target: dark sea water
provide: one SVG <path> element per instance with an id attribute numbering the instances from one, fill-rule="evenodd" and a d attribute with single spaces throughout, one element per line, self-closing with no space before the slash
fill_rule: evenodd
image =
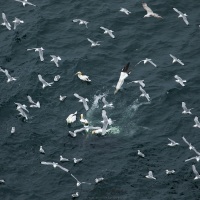
<path id="1" fill-rule="evenodd" d="M 1 1 L 0 11 L 5 13 L 9 22 L 12 23 L 15 17 L 24 20 L 24 24 L 20 24 L 15 31 L 10 31 L 4 26 L 0 26 L 0 65 L 8 70 L 12 76 L 17 77 L 17 81 L 8 83 L 5 75 L 0 72 L 0 117 L 1 121 L 0 126 L 1 133 L 0 146 L 0 179 L 4 179 L 6 183 L 0 186 L 0 200 L 66 200 L 71 199 L 71 194 L 79 191 L 81 200 L 196 200 L 200 199 L 200 181 L 194 181 L 194 174 L 191 167 L 194 163 L 200 173 L 200 165 L 196 161 L 184 162 L 188 158 L 195 156 L 194 151 L 189 151 L 188 146 L 182 141 L 182 135 L 200 151 L 200 132 L 199 128 L 193 128 L 195 116 L 200 116 L 200 82 L 199 78 L 200 70 L 200 27 L 200 0 L 182 1 L 169 0 L 147 1 L 152 10 L 161 15 L 164 19 L 148 18 L 142 18 L 146 13 L 142 7 L 141 1 L 120 1 L 42 0 L 31 0 L 37 7 L 29 6 L 23 7 L 21 3 L 10 0 Z M 69 128 L 66 121 L 68 115 L 77 111 L 79 116 L 82 112 L 93 126 L 101 126 L 103 104 L 94 105 L 94 95 L 103 94 L 107 94 L 106 100 L 114 103 L 114 109 L 107 109 L 107 115 L 114 121 L 111 132 L 104 137 L 82 132 L 75 138 L 68 136 L 68 130 L 72 131 L 82 126 L 78 120 Z M 41 161 L 58 162 L 60 154 L 69 159 L 83 157 L 83 161 L 75 165 L 72 161 L 60 164 L 68 169 L 80 180 L 92 183 L 92 185 L 82 185 L 76 188 L 76 181 L 67 173 L 57 168 L 40 164 Z M 14 101 L 28 105 L 27 94 L 41 103 L 41 108 L 29 108 L 29 117 L 27 121 L 19 117 Z M 123 89 L 114 95 L 115 86 L 118 80 L 122 67 L 130 61 L 132 72 L 123 85 Z M 127 84 L 131 80 L 145 79 L 145 89 L 150 96 L 151 102 L 140 96 L 141 93 L 137 84 Z M 61 79 L 50 87 L 42 89 L 42 84 L 37 80 L 39 72 L 47 82 L 52 82 L 55 75 L 60 75 Z M 89 99 L 90 110 L 86 112 L 83 107 L 73 95 L 75 93 Z M 80 70 L 92 80 L 91 84 L 82 83 L 74 74 Z M 174 12 L 173 7 L 187 14 L 190 25 L 186 26 L 182 19 L 178 19 L 178 14 Z M 37 52 L 25 50 L 34 47 L 44 47 L 44 62 L 40 61 Z M 189 108 L 194 108 L 191 115 L 182 115 L 181 101 L 185 101 Z M 150 64 L 134 65 L 144 58 L 150 58 L 159 66 L 156 68 Z M 99 26 L 104 26 L 114 31 L 115 39 L 103 33 Z M 52 61 L 49 55 L 59 55 L 62 59 L 58 69 Z M 186 65 L 172 64 L 172 59 L 168 54 L 173 54 L 183 61 Z M 185 88 L 175 82 L 174 74 L 187 80 Z M 87 38 L 101 41 L 101 46 L 91 48 Z M 83 25 L 71 21 L 76 18 L 84 19 L 89 22 L 88 29 Z M 168 137 L 180 143 L 180 146 L 168 147 Z M 145 179 L 149 170 L 153 171 L 156 180 Z M 128 16 L 118 11 L 123 7 L 133 12 Z M 165 169 L 176 170 L 176 174 L 167 176 Z M 104 176 L 104 181 L 96 185 L 94 179 Z M 138 148 L 145 154 L 145 158 L 138 157 L 137 152 Z M 59 101 L 59 94 L 68 96 L 64 102 Z M 43 156 L 38 152 L 41 144 L 46 152 Z M 12 126 L 16 127 L 16 132 L 12 135 L 10 131 Z"/>

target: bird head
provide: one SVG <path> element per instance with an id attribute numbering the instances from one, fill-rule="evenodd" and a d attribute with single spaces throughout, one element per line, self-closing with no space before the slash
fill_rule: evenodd
<path id="1" fill-rule="evenodd" d="M 82 75 L 82 72 L 78 71 L 75 75 Z"/>

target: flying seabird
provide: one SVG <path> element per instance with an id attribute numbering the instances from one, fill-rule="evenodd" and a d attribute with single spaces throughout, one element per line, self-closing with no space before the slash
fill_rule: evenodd
<path id="1" fill-rule="evenodd" d="M 15 133 L 15 127 L 12 127 L 11 129 L 11 133 Z"/>
<path id="2" fill-rule="evenodd" d="M 34 6 L 37 6 L 31 3 L 27 1 L 29 0 L 16 0 L 14 1 L 21 2 L 22 3 L 25 8 L 25 6 L 26 4 Z"/>
<path id="3" fill-rule="evenodd" d="M 40 48 L 36 48 L 26 49 L 28 50 L 26 51 L 35 50 L 36 53 L 38 51 L 39 52 L 39 56 L 41 61 L 44 61 L 43 53 L 44 49 L 41 47 Z"/>
<path id="4" fill-rule="evenodd" d="M 49 56 L 52 57 L 51 62 L 54 62 L 57 67 L 59 67 L 58 61 L 62 59 L 58 56 L 52 55 Z"/>
<path id="5" fill-rule="evenodd" d="M 145 155 L 139 150 L 136 150 L 139 152 L 137 154 L 141 157 L 143 157 L 144 159 Z"/>
<path id="6" fill-rule="evenodd" d="M 102 177 L 98 178 L 95 178 L 95 182 L 96 184 L 104 180 L 104 178 Z"/>
<path id="7" fill-rule="evenodd" d="M 196 115 L 194 119 L 195 125 L 193 125 L 193 127 L 197 127 L 200 128 L 200 123 L 197 116 Z"/>
<path id="8" fill-rule="evenodd" d="M 100 45 L 99 42 L 101 41 L 97 41 L 95 42 L 88 38 L 86 39 L 91 43 L 91 47 L 99 46 Z"/>
<path id="9" fill-rule="evenodd" d="M 193 114 L 190 112 L 192 111 L 190 110 L 194 108 L 188 109 L 186 106 L 186 103 L 184 102 L 182 102 L 182 104 L 183 112 L 181 113 L 186 114 Z"/>
<path id="10" fill-rule="evenodd" d="M 5 180 L 1 179 L 0 182 L 1 183 L 5 183 Z"/>
<path id="11" fill-rule="evenodd" d="M 140 85 L 139 89 L 140 87 L 140 91 L 143 93 L 139 96 L 144 97 L 149 101 L 150 101 L 150 97 L 148 93 L 146 93 L 146 92 Z"/>
<path id="12" fill-rule="evenodd" d="M 195 159 L 196 159 L 197 163 L 198 162 L 200 161 L 200 156 L 194 156 L 196 157 L 192 157 L 190 158 L 185 160 L 185 162 Z"/>
<path id="13" fill-rule="evenodd" d="M 182 84 L 180 85 L 185 86 L 185 84 L 184 83 L 188 81 L 182 79 L 182 78 L 177 75 L 175 75 L 174 78 L 178 80 L 175 80 L 176 82 Z"/>
<path id="14" fill-rule="evenodd" d="M 16 109 L 19 111 L 19 115 L 21 115 L 23 117 L 27 120 L 28 120 L 28 117 L 24 110 L 21 108 Z"/>
<path id="15" fill-rule="evenodd" d="M 156 13 L 153 12 L 150 7 L 147 6 L 147 3 L 142 3 L 143 8 L 147 11 L 147 14 L 143 16 L 145 17 L 143 18 L 148 17 L 152 17 L 150 16 L 158 18 L 163 18 L 161 16 Z"/>
<path id="16" fill-rule="evenodd" d="M 128 76 L 131 72 L 132 71 L 128 71 L 128 70 L 130 63 L 130 62 L 126 64 L 123 68 L 120 74 L 120 77 L 116 86 L 116 88 L 114 92 L 115 95 L 122 86 L 124 82 L 124 81 Z"/>
<path id="17" fill-rule="evenodd" d="M 73 196 L 71 197 L 75 198 L 79 197 L 79 192 L 77 192 L 71 195 Z"/>
<path id="18" fill-rule="evenodd" d="M 77 110 L 75 113 L 71 114 L 66 118 L 67 124 L 71 124 L 75 122 L 76 120 Z"/>
<path id="19" fill-rule="evenodd" d="M 17 106 L 16 110 L 17 108 L 17 110 L 22 109 L 26 111 L 26 112 L 30 112 L 27 110 L 27 107 L 24 103 L 23 105 L 20 103 L 15 103 Z"/>
<path id="20" fill-rule="evenodd" d="M 145 65 L 147 62 L 148 62 L 154 66 L 157 67 L 157 65 L 151 60 L 153 59 L 145 58 L 145 59 L 140 61 L 135 65 L 137 65 L 142 62 L 144 62 Z"/>
<path id="21" fill-rule="evenodd" d="M 179 14 L 178 18 L 182 17 L 184 21 L 186 24 L 187 25 L 189 25 L 189 23 L 186 17 L 187 17 L 187 14 L 186 13 L 184 14 L 175 8 L 172 9 Z"/>
<path id="22" fill-rule="evenodd" d="M 188 143 L 189 149 L 190 150 L 194 150 L 195 148 L 195 147 L 191 145 L 192 144 L 188 142 L 184 136 L 182 138 L 187 145 Z"/>
<path id="23" fill-rule="evenodd" d="M 87 104 L 88 101 L 90 101 L 86 98 L 81 97 L 81 96 L 76 93 L 74 93 L 74 96 L 79 99 L 79 102 L 82 102 L 84 107 L 86 111 L 90 109 L 89 108 Z"/>
<path id="24" fill-rule="evenodd" d="M 16 28 L 19 24 L 24 23 L 24 21 L 19 19 L 15 17 L 15 20 L 13 21 L 14 25 L 14 31 Z"/>
<path id="25" fill-rule="evenodd" d="M 81 19 L 73 19 L 73 22 L 79 22 L 79 25 L 84 24 L 85 24 L 86 28 L 88 28 L 87 24 L 90 23 L 86 21 Z"/>
<path id="26" fill-rule="evenodd" d="M 153 172 L 151 170 L 150 172 L 149 170 L 148 175 L 144 176 L 147 178 L 152 179 L 157 179 L 153 176 Z"/>
<path id="27" fill-rule="evenodd" d="M 5 13 L 2 13 L 2 17 L 4 22 L 0 25 L 7 26 L 5 27 L 9 30 L 11 30 L 11 26 L 6 17 Z"/>
<path id="28" fill-rule="evenodd" d="M 140 86 L 145 87 L 145 85 L 144 80 L 135 80 L 137 81 L 132 81 L 126 84 L 129 84 L 133 82 L 135 83 L 139 83 Z"/>
<path id="29" fill-rule="evenodd" d="M 91 183 L 84 182 L 80 182 L 73 174 L 69 174 L 77 181 L 77 184 L 76 184 L 78 188 L 81 184 L 87 184 L 91 185 Z"/>
<path id="30" fill-rule="evenodd" d="M 64 96 L 60 95 L 59 99 L 60 101 L 64 101 L 65 100 L 67 96 Z"/>
<path id="31" fill-rule="evenodd" d="M 171 54 L 169 54 L 172 59 L 173 59 L 172 63 L 178 62 L 179 64 L 184 65 L 184 63 L 182 61 Z"/>
<path id="32" fill-rule="evenodd" d="M 195 165 L 192 165 L 192 169 L 195 175 L 194 181 L 195 180 L 200 179 L 200 176 L 196 169 Z"/>
<path id="33" fill-rule="evenodd" d="M 4 73 L 7 77 L 7 79 L 8 77 L 7 82 L 16 81 L 17 80 L 16 77 L 11 77 L 11 75 L 9 74 L 7 69 L 3 70 L 0 66 L 0 71 Z"/>
<path id="34" fill-rule="evenodd" d="M 45 152 L 42 146 L 40 146 L 39 152 L 43 154 L 45 154 Z"/>
<path id="35" fill-rule="evenodd" d="M 176 173 L 175 172 L 175 170 L 168 170 L 167 168 L 166 173 L 168 175 Z"/>
<path id="36" fill-rule="evenodd" d="M 61 154 L 60 157 L 60 162 L 68 162 L 69 160 L 70 159 L 64 158 Z"/>
<path id="37" fill-rule="evenodd" d="M 52 86 L 52 85 L 54 82 L 49 83 L 44 80 L 40 74 L 38 74 L 38 78 L 41 83 L 43 84 L 42 87 L 43 89 L 48 86 Z"/>
<path id="38" fill-rule="evenodd" d="M 125 8 L 121 8 L 120 11 L 120 12 L 124 12 L 127 16 L 128 15 L 132 13 Z"/>
<path id="39" fill-rule="evenodd" d="M 102 135 L 105 135 L 106 133 L 107 126 L 112 124 L 112 121 L 110 117 L 109 120 L 106 114 L 106 111 L 104 110 L 102 110 L 103 125 L 102 130 Z"/>
<path id="40" fill-rule="evenodd" d="M 87 131 L 91 129 L 93 129 L 91 130 L 95 129 L 93 130 L 100 129 L 102 128 L 100 127 L 86 126 L 85 127 L 78 129 L 77 128 L 74 132 L 70 131 L 69 130 L 69 134 L 73 137 L 76 137 L 77 136 L 76 133 L 84 131 Z"/>
<path id="41" fill-rule="evenodd" d="M 113 31 L 101 26 L 100 28 L 104 30 L 104 34 L 109 34 L 111 38 L 112 37 L 114 40 L 115 36 L 113 34 L 114 31 Z"/>
<path id="42" fill-rule="evenodd" d="M 40 102 L 38 100 L 37 103 L 35 103 L 30 95 L 27 95 L 27 96 L 29 103 L 31 103 L 30 107 L 33 107 L 40 108 Z"/>
<path id="43" fill-rule="evenodd" d="M 88 78 L 90 77 L 86 75 L 82 75 L 82 72 L 78 71 L 80 72 L 78 72 L 74 75 L 78 75 L 78 78 L 82 80 L 83 81 L 90 82 L 92 81 Z"/>
<path id="44" fill-rule="evenodd" d="M 105 98 L 104 96 L 102 99 L 102 101 L 104 104 L 103 108 L 110 107 L 110 108 L 114 108 L 112 101 L 111 103 L 108 103 Z"/>
<path id="45" fill-rule="evenodd" d="M 169 146 L 176 146 L 180 144 L 178 143 L 173 140 L 169 138 L 168 139 L 171 143 L 166 144 Z"/>

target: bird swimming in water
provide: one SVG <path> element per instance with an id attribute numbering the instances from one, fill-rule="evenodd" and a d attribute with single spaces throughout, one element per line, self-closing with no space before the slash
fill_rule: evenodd
<path id="1" fill-rule="evenodd" d="M 66 120 L 67 122 L 67 124 L 71 124 L 75 122 L 76 120 L 77 111 L 74 113 L 69 115 Z"/>
<path id="2" fill-rule="evenodd" d="M 41 154 L 45 154 L 45 152 L 42 146 L 41 145 L 39 151 Z"/>
<path id="3" fill-rule="evenodd" d="M 81 74 L 83 73 L 79 71 L 74 75 L 78 75 L 78 78 L 83 81 L 90 82 L 91 82 L 91 79 L 90 81 L 89 76 Z"/>

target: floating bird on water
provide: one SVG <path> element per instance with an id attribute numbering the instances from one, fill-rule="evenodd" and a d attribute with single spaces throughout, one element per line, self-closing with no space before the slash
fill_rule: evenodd
<path id="1" fill-rule="evenodd" d="M 157 179 L 153 176 L 153 172 L 151 170 L 150 172 L 149 170 L 148 175 L 144 176 L 147 178 L 152 179 Z"/>
<path id="2" fill-rule="evenodd" d="M 82 80 L 83 81 L 90 82 L 92 81 L 88 78 L 90 77 L 86 75 L 82 75 L 82 72 L 78 71 L 80 72 L 78 72 L 74 75 L 78 75 L 78 78 Z"/>
<path id="3" fill-rule="evenodd" d="M 15 127 L 12 127 L 11 129 L 11 133 L 15 133 Z"/>
<path id="4" fill-rule="evenodd" d="M 75 198 L 79 197 L 79 192 L 77 192 L 71 195 L 73 196 L 71 197 Z"/>
<path id="5" fill-rule="evenodd" d="M 192 144 L 188 142 L 184 136 L 182 138 L 187 145 L 188 143 L 189 149 L 190 150 L 194 150 L 195 148 L 195 147 L 191 145 Z"/>
<path id="6" fill-rule="evenodd" d="M 80 117 L 80 122 L 85 125 L 88 125 L 89 124 L 88 120 L 84 118 L 83 114 L 81 114 Z"/>
<path id="7" fill-rule="evenodd" d="M 104 30 L 104 34 L 109 34 L 111 38 L 112 37 L 114 40 L 115 36 L 113 34 L 114 31 L 113 31 L 101 26 L 100 28 Z"/>
<path id="8" fill-rule="evenodd" d="M 5 183 L 5 180 L 1 179 L 0 182 L 1 183 Z"/>
<path id="9" fill-rule="evenodd" d="M 142 62 L 144 62 L 145 65 L 147 62 L 148 62 L 154 66 L 157 67 L 157 65 L 151 60 L 153 59 L 145 58 L 145 59 L 140 61 L 135 65 L 137 65 Z"/>
<path id="10" fill-rule="evenodd" d="M 0 25 L 7 26 L 5 27 L 9 30 L 11 30 L 11 26 L 6 17 L 5 13 L 2 13 L 2 17 L 4 22 Z"/>
<path id="11" fill-rule="evenodd" d="M 40 146 L 39 152 L 43 154 L 45 154 L 45 152 L 42 146 Z"/>
<path id="12" fill-rule="evenodd" d="M 156 13 L 153 12 L 150 7 L 147 6 L 147 3 L 142 3 L 143 8 L 148 12 L 146 13 L 148 14 L 144 15 L 144 18 L 148 17 L 152 17 L 150 16 L 158 18 L 163 18 L 161 16 Z"/>
<path id="13" fill-rule="evenodd" d="M 82 160 L 82 158 L 78 159 L 77 158 L 73 158 L 73 160 L 75 164 L 81 162 Z"/>
<path id="14" fill-rule="evenodd" d="M 185 86 L 185 84 L 184 83 L 188 81 L 182 79 L 182 78 L 177 75 L 175 75 L 174 78 L 178 80 L 174 80 L 179 83 L 183 86 Z"/>
<path id="15" fill-rule="evenodd" d="M 169 138 L 168 139 L 171 143 L 166 144 L 169 146 L 176 146 L 180 144 L 178 143 L 173 140 Z"/>
<path id="16" fill-rule="evenodd" d="M 120 11 L 120 12 L 124 12 L 127 16 L 128 15 L 132 13 L 125 8 L 121 8 Z"/>
<path id="17" fill-rule="evenodd" d="M 104 110 L 102 110 L 103 125 L 102 130 L 102 135 L 105 135 L 106 133 L 107 126 L 112 124 L 112 121 L 110 117 L 109 120 L 106 114 L 106 111 Z"/>
<path id="18" fill-rule="evenodd" d="M 192 111 L 190 110 L 194 108 L 188 109 L 186 106 L 186 103 L 184 102 L 182 102 L 182 104 L 183 112 L 181 113 L 186 114 L 193 114 L 190 112 Z"/>
<path id="19" fill-rule="evenodd" d="M 144 97 L 149 101 L 150 101 L 150 97 L 148 93 L 146 93 L 146 92 L 140 85 L 139 89 L 140 87 L 140 91 L 143 93 L 139 96 Z"/>
<path id="20" fill-rule="evenodd" d="M 27 1 L 29 0 L 16 0 L 14 1 L 21 2 L 25 8 L 26 3 L 28 5 L 37 6 L 31 3 Z"/>
<path id="21" fill-rule="evenodd" d="M 69 160 L 70 159 L 64 158 L 61 154 L 60 157 L 60 162 L 68 162 Z"/>
<path id="22" fill-rule="evenodd" d="M 59 99 L 60 101 L 64 101 L 65 100 L 67 96 L 64 96 L 60 95 Z"/>
<path id="23" fill-rule="evenodd" d="M 102 101 L 104 104 L 103 108 L 110 107 L 110 108 L 114 108 L 113 103 L 108 103 L 105 98 L 104 96 L 102 99 Z"/>
<path id="24" fill-rule="evenodd" d="M 196 169 L 195 165 L 192 165 L 192 169 L 195 175 L 194 181 L 195 180 L 200 179 L 200 176 Z"/>
<path id="25" fill-rule="evenodd" d="M 54 78 L 55 83 L 56 82 L 60 80 L 61 76 L 60 75 L 56 75 Z"/>
<path id="26" fill-rule="evenodd" d="M 104 180 L 104 178 L 102 177 L 98 178 L 95 178 L 95 183 L 98 183 Z"/>
<path id="27" fill-rule="evenodd" d="M 194 156 L 196 157 L 192 157 L 190 158 L 185 160 L 185 162 L 187 162 L 191 160 L 196 159 L 197 163 L 198 162 L 200 161 L 200 156 Z"/>
<path id="28" fill-rule="evenodd" d="M 189 25 L 189 23 L 186 17 L 187 17 L 187 14 L 186 13 L 184 14 L 175 8 L 172 9 L 179 14 L 178 18 L 182 17 L 186 25 Z"/>
<path id="29" fill-rule="evenodd" d="M 52 57 L 51 62 L 54 62 L 57 67 L 59 67 L 58 61 L 62 59 L 58 56 L 52 55 L 49 56 Z"/>
<path id="30" fill-rule="evenodd" d="M 168 175 L 176 173 L 175 172 L 175 170 L 168 170 L 167 168 L 166 173 Z"/>
<path id="31" fill-rule="evenodd" d="M 200 123 L 197 116 L 196 115 L 194 119 L 195 125 L 193 125 L 193 127 L 197 127 L 200 128 Z"/>
<path id="32" fill-rule="evenodd" d="M 99 42 L 101 41 L 97 41 L 95 42 L 88 38 L 86 39 L 91 43 L 91 47 L 99 46 L 100 45 Z"/>
<path id="33" fill-rule="evenodd" d="M 0 66 L 0 71 L 4 73 L 7 77 L 7 79 L 8 77 L 7 82 L 16 81 L 17 80 L 16 77 L 11 77 L 11 75 L 9 74 L 7 69 L 3 70 Z"/>
<path id="34" fill-rule="evenodd" d="M 179 64 L 184 65 L 184 63 L 182 61 L 171 54 L 169 54 L 172 59 L 173 59 L 172 63 L 178 62 Z"/>
<path id="35" fill-rule="evenodd" d="M 143 157 L 144 159 L 145 155 L 139 150 L 136 150 L 139 152 L 137 154 L 141 157 Z"/>
<path id="36" fill-rule="evenodd" d="M 31 96 L 27 95 L 27 96 L 29 103 L 33 104 L 29 106 L 32 107 L 40 108 L 40 102 L 38 100 L 37 103 L 34 102 Z"/>
<path id="37" fill-rule="evenodd" d="M 48 86 L 52 86 L 52 85 L 54 82 L 49 83 L 44 80 L 40 74 L 38 74 L 38 78 L 41 83 L 43 84 L 42 87 L 43 89 Z"/>
<path id="38" fill-rule="evenodd" d="M 76 120 L 77 111 L 74 113 L 69 115 L 66 119 L 67 123 L 70 124 L 74 123 Z"/>
<path id="39" fill-rule="evenodd" d="M 144 80 L 135 80 L 137 81 L 132 81 L 126 84 L 134 83 L 132 82 L 136 83 L 139 83 L 140 86 L 145 87 L 145 85 Z"/>
<path id="40" fill-rule="evenodd" d="M 13 21 L 14 25 L 14 31 L 16 28 L 19 24 L 24 23 L 24 21 L 19 19 L 15 17 L 15 20 Z"/>
<path id="41" fill-rule="evenodd" d="M 87 24 L 90 23 L 86 21 L 81 19 L 73 19 L 73 22 L 79 22 L 79 25 L 83 24 L 87 27 L 85 28 L 88 28 Z"/>
<path id="42" fill-rule="evenodd" d="M 84 107 L 86 111 L 90 109 L 89 108 L 87 104 L 88 101 L 90 101 L 86 98 L 81 97 L 81 96 L 76 93 L 74 93 L 74 96 L 79 99 L 79 102 L 82 102 Z"/>
<path id="43" fill-rule="evenodd" d="M 36 48 L 26 49 L 28 50 L 26 51 L 35 50 L 36 53 L 38 51 L 39 52 L 39 56 L 41 61 L 44 61 L 43 53 L 44 49 L 41 47 L 40 48 Z"/>
<path id="44" fill-rule="evenodd" d="M 114 92 L 114 94 L 116 94 L 120 88 L 121 88 L 123 84 L 125 79 L 128 77 L 131 72 L 132 71 L 128 71 L 128 70 L 130 63 L 130 62 L 126 64 L 123 68 L 120 74 L 120 77 L 116 86 L 116 88 Z"/>

